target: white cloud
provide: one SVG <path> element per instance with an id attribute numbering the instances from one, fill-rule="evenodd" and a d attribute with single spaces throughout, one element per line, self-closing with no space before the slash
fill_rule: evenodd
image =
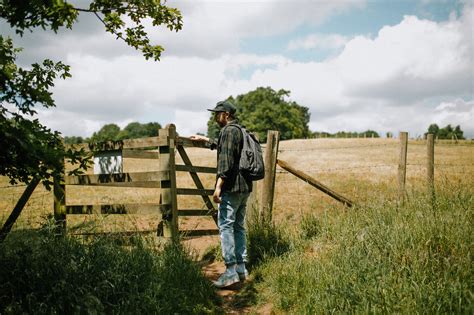
<path id="1" fill-rule="evenodd" d="M 332 116 L 324 127 L 332 131 L 337 131 L 339 127 L 364 129 L 377 127 L 386 129 L 399 128 L 408 128 L 414 132 L 421 133 L 432 117 L 431 113 L 438 104 L 433 99 L 452 99 L 459 95 L 465 95 L 469 101 L 473 99 L 473 70 L 472 8 L 467 7 L 459 19 L 438 23 L 407 15 L 398 25 L 383 27 L 375 38 L 359 36 L 349 41 L 340 55 L 322 62 L 288 63 L 277 68 L 255 72 L 250 82 L 239 83 L 250 87 L 262 85 L 289 89 L 292 93 L 293 99 L 310 108 L 313 114 L 312 125 L 315 129 L 325 117 Z M 398 119 L 383 120 L 384 115 L 392 115 Z M 448 116 L 454 119 L 463 114 Z M 470 120 L 465 120 L 463 124 L 469 124 Z M 318 113 L 323 116 L 315 117 Z"/>
<path id="2" fill-rule="evenodd" d="M 71 65 L 73 77 L 65 81 L 58 81 L 54 91 L 58 108 L 41 112 L 41 119 L 54 129 L 59 129 L 66 135 L 89 135 L 105 123 L 114 122 L 122 126 L 131 121 L 156 121 L 162 124 L 174 122 L 182 135 L 205 131 L 208 114 L 206 109 L 227 96 L 242 94 L 261 86 L 290 90 L 292 100 L 310 108 L 312 115 L 310 129 L 331 131 L 375 129 L 380 132 L 402 130 L 421 135 L 432 122 L 460 124 L 463 129 L 472 130 L 473 121 L 472 110 L 474 97 L 473 26 L 473 7 L 466 4 L 461 17 L 453 16 L 446 22 L 435 22 L 408 15 L 397 25 L 383 27 L 375 37 L 359 36 L 349 39 L 336 34 L 295 40 L 288 47 L 342 47 L 341 53 L 321 62 L 299 62 L 277 55 L 265 56 L 239 53 L 239 42 L 242 38 L 284 33 L 304 23 L 319 23 L 332 14 L 359 4 L 359 2 L 333 1 L 307 1 L 300 5 L 287 1 L 268 1 L 233 3 L 215 2 L 175 2 L 185 13 L 185 30 L 176 34 L 159 32 L 154 35 L 167 50 L 160 63 L 145 61 L 141 55 L 105 34 L 95 36 L 94 26 L 82 31 L 88 34 L 83 47 L 72 34 L 44 38 L 49 47 L 39 45 L 38 51 L 45 49 L 50 53 L 61 49 L 66 63 Z M 244 78 L 240 75 L 242 71 L 254 71 Z"/>
<path id="3" fill-rule="evenodd" d="M 456 99 L 449 102 L 443 102 L 438 106 L 436 107 L 434 112 L 432 116 L 432 122 L 437 124 L 441 127 L 444 127 L 449 124 L 453 126 L 460 125 L 462 130 L 464 131 L 466 136 L 473 137 L 474 135 L 474 99 L 466 101 L 462 99 Z"/>
<path id="4" fill-rule="evenodd" d="M 355 7 L 362 7 L 367 1 L 365 0 L 326 1 L 310 0 L 285 1 L 277 0 L 267 0 L 265 1 L 171 1 L 167 3 L 171 6 L 175 5 L 182 11 L 184 18 L 184 29 L 177 33 L 159 30 L 153 37 L 165 47 L 168 54 L 183 56 L 199 56 L 209 58 L 217 58 L 223 54 L 236 53 L 242 40 L 248 38 L 256 38 L 287 33 L 302 25 L 318 25 L 333 15 Z"/>
<path id="5" fill-rule="evenodd" d="M 344 47 L 349 40 L 350 39 L 344 36 L 337 34 L 312 34 L 302 38 L 300 38 L 290 41 L 287 48 L 288 50 L 292 50 L 305 49 L 305 50 L 312 49 L 335 50 Z"/>

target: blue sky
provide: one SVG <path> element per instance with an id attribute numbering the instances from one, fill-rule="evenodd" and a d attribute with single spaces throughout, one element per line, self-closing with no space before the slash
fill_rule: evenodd
<path id="1" fill-rule="evenodd" d="M 274 0 L 248 1 L 216 0 L 212 1 L 170 0 L 167 5 L 178 7 L 182 11 L 184 22 L 183 30 L 177 33 L 147 25 L 152 40 L 164 46 L 165 51 L 160 62 L 145 61 L 140 54 L 105 32 L 96 17 L 82 13 L 73 30 L 61 30 L 57 35 L 39 30 L 18 39 L 5 23 L 0 23 L 2 34 L 13 36 L 15 44 L 25 48 L 19 59 L 25 66 L 46 58 L 63 61 L 71 66 L 73 78 L 57 82 L 54 92 L 58 108 L 39 111 L 39 118 L 49 126 L 67 135 L 89 136 L 106 123 L 116 123 L 123 127 L 131 121 L 169 123 L 176 123 L 179 134 L 188 135 L 205 131 L 209 113 L 205 110 L 220 100 L 248 92 L 262 86 L 289 90 L 291 100 L 309 108 L 311 114 L 310 129 L 314 131 L 361 131 L 372 129 L 383 135 L 388 132 L 408 131 L 411 137 L 422 135 L 431 123 L 461 125 L 467 136 L 474 137 L 474 80 L 473 1 L 423 0 L 416 1 L 318 0 Z M 84 1 L 75 1 L 77 6 L 86 6 Z"/>

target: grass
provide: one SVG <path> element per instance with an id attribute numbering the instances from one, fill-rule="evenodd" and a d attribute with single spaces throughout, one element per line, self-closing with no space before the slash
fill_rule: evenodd
<path id="1" fill-rule="evenodd" d="M 247 265 L 250 271 L 270 258 L 280 256 L 290 251 L 290 243 L 289 236 L 284 233 L 282 229 L 281 229 L 273 223 L 263 219 L 254 213 L 251 220 L 247 220 L 247 239 L 248 261 Z"/>
<path id="2" fill-rule="evenodd" d="M 270 301 L 275 309 L 288 313 L 473 313 L 474 280 L 472 272 L 473 226 L 474 146 L 472 142 L 459 144 L 437 143 L 435 147 L 435 184 L 438 191 L 434 202 L 419 190 L 426 189 L 426 147 L 423 141 L 409 141 L 408 150 L 407 188 L 410 192 L 405 205 L 397 206 L 397 172 L 399 149 L 397 139 L 311 139 L 280 142 L 279 158 L 304 171 L 357 204 L 354 209 L 345 209 L 330 198 L 292 175 L 283 172 L 277 174 L 273 214 L 275 225 L 252 220 L 248 225 L 249 256 L 254 280 L 240 292 L 235 302 L 240 305 Z M 16 224 L 14 232 L 0 248 L 0 313 L 28 313 L 91 312 L 212 313 L 220 310 L 212 289 L 180 246 L 157 251 L 138 241 L 133 247 L 122 247 L 107 238 L 85 245 L 71 238 L 59 239 L 42 234 L 26 233 L 21 229 L 37 227 L 52 210 L 52 194 L 39 186 Z M 154 229 L 160 220 L 160 213 L 151 214 L 68 216 L 68 231 L 132 231 Z M 148 188 L 68 187 L 67 202 L 105 204 L 118 201 L 126 203 L 142 202 L 159 203 L 159 190 Z M 0 221 L 4 221 L 25 187 L 2 187 L 0 191 Z M 215 166 L 215 151 L 188 149 L 193 165 Z M 130 159 L 124 162 L 126 171 L 148 171 L 157 168 L 155 161 Z M 178 197 L 180 208 L 204 209 L 202 198 L 194 196 Z M 180 227 L 215 228 L 214 222 L 180 218 Z M 188 174 L 178 173 L 178 187 L 194 187 Z M 209 257 L 220 257 L 219 244 L 209 250 Z M 214 176 L 203 177 L 204 187 L 213 187 Z M 6 178 L 0 178 L 0 184 L 7 186 Z"/>
<path id="3" fill-rule="evenodd" d="M 10 235 L 0 247 L 0 313 L 5 314 L 32 313 L 38 314 L 75 313 L 102 313 L 125 314 L 134 313 L 157 314 L 189 314 L 220 313 L 219 301 L 211 284 L 203 275 L 199 268 L 186 253 L 181 246 L 169 244 L 160 250 L 153 250 L 140 241 L 136 242 L 136 246 L 126 248 L 107 238 L 99 238 L 88 244 L 82 244 L 77 240 L 67 237 L 56 237 L 49 231 L 31 232 L 19 231 Z"/>
<path id="4" fill-rule="evenodd" d="M 282 311 L 296 314 L 345 313 L 420 313 L 424 314 L 443 313 L 472 314 L 474 310 L 474 280 L 472 252 L 474 244 L 472 228 L 473 224 L 474 199 L 471 188 L 455 187 L 445 187 L 433 201 L 422 193 L 413 193 L 409 202 L 402 206 L 388 202 L 379 202 L 348 210 L 324 214 L 319 222 L 312 220 L 314 227 L 310 229 L 320 231 L 319 236 L 308 241 L 300 238 L 294 242 L 303 242 L 306 246 L 298 246 L 291 253 L 268 262 L 259 269 L 263 280 L 259 285 L 259 290 L 265 292 L 266 300 L 273 301 L 274 307 Z"/>

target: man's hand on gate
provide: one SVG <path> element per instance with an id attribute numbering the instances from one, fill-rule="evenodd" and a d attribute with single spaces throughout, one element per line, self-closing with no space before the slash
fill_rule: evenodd
<path id="1" fill-rule="evenodd" d="M 191 135 L 189 138 L 194 141 L 209 142 L 210 139 L 204 136 L 198 135 Z"/>
<path id="2" fill-rule="evenodd" d="M 218 203 L 222 203 L 220 202 L 222 201 L 220 196 L 221 194 L 221 189 L 216 187 L 215 192 L 214 190 L 213 198 L 214 202 Z"/>

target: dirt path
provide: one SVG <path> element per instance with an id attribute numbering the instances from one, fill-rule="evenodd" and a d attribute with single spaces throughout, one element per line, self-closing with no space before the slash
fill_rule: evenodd
<path id="1" fill-rule="evenodd" d="M 226 314 L 245 314 L 254 313 L 267 315 L 268 314 L 275 314 L 272 310 L 271 304 L 269 304 L 257 307 L 255 305 L 257 296 L 257 292 L 255 289 L 252 277 L 243 284 L 237 284 L 225 289 L 221 289 L 217 291 L 223 302 L 223 309 Z M 225 266 L 223 262 L 214 262 L 203 265 L 203 272 L 209 280 L 214 281 L 218 279 L 221 274 L 225 271 Z"/>
<path id="2" fill-rule="evenodd" d="M 223 304 L 222 306 L 226 314 L 263 314 L 265 315 L 274 313 L 270 304 L 260 306 L 256 306 L 257 294 L 252 277 L 250 274 L 250 279 L 243 284 L 237 284 L 230 287 L 231 288 L 217 290 L 218 295 L 222 298 Z M 207 262 L 202 260 L 203 255 L 208 248 L 219 243 L 219 236 L 206 236 L 204 237 L 190 238 L 184 241 L 184 244 L 190 249 L 201 264 L 203 272 L 210 281 L 214 281 L 218 279 L 221 274 L 225 271 L 225 264 L 221 261 L 217 261 Z"/>

